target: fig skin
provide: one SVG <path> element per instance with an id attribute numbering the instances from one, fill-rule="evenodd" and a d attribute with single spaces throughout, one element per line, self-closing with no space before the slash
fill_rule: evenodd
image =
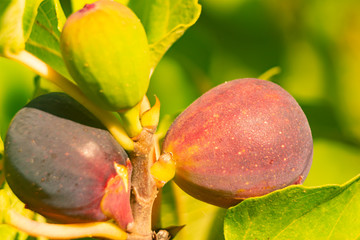
<path id="1" fill-rule="evenodd" d="M 130 205 L 130 191 L 123 191 L 116 196 L 118 210 L 105 215 L 103 209 L 113 209 L 111 198 L 106 198 L 106 207 L 102 201 L 106 195 L 112 198 L 117 189 L 124 189 L 125 184 L 122 177 L 117 174 L 116 166 L 125 166 L 131 175 L 131 165 L 126 153 L 105 128 L 90 112 L 72 98 L 63 93 L 50 93 L 36 98 L 29 103 L 16 114 L 9 127 L 5 141 L 5 156 L 4 167 L 6 179 L 11 189 L 20 200 L 25 203 L 26 207 L 52 220 L 63 223 L 73 223 L 103 221 L 108 220 L 109 216 L 114 217 L 121 227 L 126 229 L 133 220 Z M 107 187 L 116 190 L 108 192 Z"/>
<path id="2" fill-rule="evenodd" d="M 163 145 L 163 152 L 171 152 L 176 163 L 176 170 L 175 181 L 185 192 L 198 199 L 214 205 L 226 208 L 237 204 L 246 198 L 264 195 L 292 184 L 301 184 L 305 179 L 310 169 L 313 152 L 313 142 L 310 127 L 303 111 L 294 98 L 287 92 L 279 86 L 272 82 L 256 79 L 248 78 L 246 79 L 239 79 L 224 83 L 212 89 L 201 96 L 176 118 L 166 135 Z"/>
<path id="3" fill-rule="evenodd" d="M 60 39 L 60 49 L 66 66 L 70 74 L 79 86 L 86 96 L 106 110 L 115 111 L 122 111 L 131 108 L 140 102 L 147 91 L 150 79 L 150 52 L 145 30 L 138 17 L 133 13 L 131 9 L 115 1 L 105 0 L 101 0 L 90 4 L 86 4 L 83 8 L 69 16 L 63 28 Z"/>

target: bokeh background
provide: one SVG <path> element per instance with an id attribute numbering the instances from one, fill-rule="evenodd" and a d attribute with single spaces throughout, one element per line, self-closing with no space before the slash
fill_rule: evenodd
<path id="1" fill-rule="evenodd" d="M 282 71 L 270 79 L 279 84 L 294 96 L 302 107 L 309 120 L 314 139 L 314 156 L 313 167 L 305 184 L 311 186 L 334 183 L 343 183 L 360 173 L 360 6 L 360 2 L 355 0 L 336 1 L 302 0 L 287 1 L 269 0 L 264 1 L 256 0 L 206 0 L 201 2 L 203 7 L 201 16 L 197 23 L 172 47 L 158 66 L 151 81 L 150 94 L 156 94 L 162 102 L 162 115 L 175 114 L 183 109 L 205 91 L 221 83 L 239 78 L 258 77 L 271 68 L 278 66 Z"/>
<path id="2" fill-rule="evenodd" d="M 315 186 L 327 184 L 341 184 L 360 174 L 360 0 L 294 0 L 290 1 L 268 0 L 205 0 L 200 2 L 202 6 L 202 13 L 200 18 L 168 52 L 158 65 L 152 77 L 148 95 L 152 102 L 156 94 L 162 103 L 161 115 L 163 119 L 174 116 L 180 112 L 204 92 L 217 85 L 238 78 L 257 77 L 273 67 L 279 67 L 282 71 L 271 78 L 294 96 L 302 107 L 309 120 L 314 140 L 314 151 L 313 166 L 304 185 Z M 181 232 L 177 239 L 221 239 L 221 221 L 224 211 L 199 202 L 185 195 L 171 183 L 165 187 L 162 221 L 169 225 L 183 223 L 188 223 L 187 230 Z M 12 116 L 34 95 L 34 74 L 20 65 L 0 57 L 0 134 L 3 138 Z M 177 214 L 172 213 L 177 207 Z"/>

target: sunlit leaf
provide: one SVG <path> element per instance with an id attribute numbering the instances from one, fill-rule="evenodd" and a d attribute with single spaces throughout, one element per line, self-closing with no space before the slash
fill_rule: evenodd
<path id="1" fill-rule="evenodd" d="M 173 43 L 183 35 L 185 31 L 195 23 L 200 16 L 201 8 L 197 0 L 131 0 L 129 3 L 129 7 L 133 9 L 144 25 L 148 38 L 152 55 L 152 68 L 154 68 L 168 49 L 170 48 Z"/>
<path id="2" fill-rule="evenodd" d="M 6 54 L 7 51 L 17 52 L 24 49 L 24 48 L 47 63 L 55 69 L 65 76 L 68 76 L 64 63 L 63 63 L 59 48 L 59 42 L 60 32 L 65 22 L 65 16 L 62 10 L 59 0 L 36 0 L 32 1 L 18 0 L 5 0 L 0 3 L 0 54 Z"/>
<path id="3" fill-rule="evenodd" d="M 227 212 L 224 225 L 225 239 L 229 240 L 236 239 L 358 239 L 360 232 L 360 176 L 343 185 L 331 185 L 312 188 L 300 186 L 291 186 L 285 189 L 274 192 L 263 197 L 249 199 L 230 209 Z"/>
<path id="4" fill-rule="evenodd" d="M 36 15 L 37 9 L 42 0 L 24 1 L 26 0 L 2 0 L 0 3 L 0 55 L 4 55 L 6 51 L 17 52 L 24 49 L 26 41 L 31 31 L 34 20 Z"/>
<path id="5" fill-rule="evenodd" d="M 26 50 L 27 50 L 48 64 L 57 71 L 64 76 L 69 78 L 69 75 L 67 71 L 60 52 L 59 42 L 61 30 L 65 20 L 64 14 L 61 8 L 58 0 L 44 0 L 41 4 L 38 9 L 38 13 L 36 17 L 35 23 L 29 38 L 26 43 Z"/>

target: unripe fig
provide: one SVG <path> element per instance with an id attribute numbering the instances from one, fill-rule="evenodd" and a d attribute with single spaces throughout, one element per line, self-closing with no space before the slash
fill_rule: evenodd
<path id="1" fill-rule="evenodd" d="M 312 162 L 313 144 L 310 128 L 306 116 L 294 98 L 279 86 L 271 82 L 257 79 L 239 79 L 222 84 L 210 90 L 194 102 L 174 121 L 165 138 L 163 148 L 165 152 L 171 152 L 176 163 L 176 169 L 175 182 L 185 191 L 197 199 L 222 207 L 232 206 L 249 197 L 260 196 L 289 185 L 302 183 L 308 174 Z"/>
<path id="2" fill-rule="evenodd" d="M 113 111 L 118 111 L 130 108 L 134 106 L 141 101 L 147 90 L 149 83 L 150 65 L 149 48 L 145 31 L 140 21 L 134 13 L 127 7 L 115 1 L 105 0 L 101 0 L 94 3 L 85 5 L 85 7 L 71 15 L 67 20 L 62 31 L 60 42 L 62 55 L 70 74 L 85 94 L 91 99 L 105 109 Z"/>
<path id="3" fill-rule="evenodd" d="M 58 222 L 69 223 L 104 221 L 113 217 L 122 228 L 126 229 L 130 227 L 133 221 L 130 205 L 130 185 L 131 165 L 126 153 L 97 119 L 81 105 L 64 93 L 50 93 L 36 98 L 29 103 L 16 114 L 9 127 L 5 141 L 5 158 L 4 167 L 6 179 L 9 185 L 18 198 L 25 203 L 28 208 Z"/>

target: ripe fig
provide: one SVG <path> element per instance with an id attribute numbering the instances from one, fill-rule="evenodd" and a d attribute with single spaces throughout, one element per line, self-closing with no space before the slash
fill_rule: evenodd
<path id="1" fill-rule="evenodd" d="M 6 180 L 17 197 L 26 204 L 27 208 L 39 213 L 50 219 L 63 223 L 73 223 L 103 221 L 114 218 L 123 229 L 129 228 L 133 221 L 130 205 L 130 185 L 131 165 L 127 154 L 98 120 L 80 104 L 64 93 L 50 93 L 39 97 L 31 101 L 15 115 L 8 130 L 5 141 L 5 155 L 4 167 Z"/>
<path id="2" fill-rule="evenodd" d="M 162 145 L 165 152 L 171 152 L 176 163 L 176 170 L 175 181 L 183 190 L 197 199 L 222 207 L 230 207 L 249 197 L 260 196 L 289 185 L 302 183 L 308 174 L 312 162 L 313 144 L 311 132 L 306 116 L 294 98 L 287 92 L 279 86 L 271 82 L 262 80 L 250 79 L 239 79 L 222 84 L 210 90 L 194 102 L 182 113 L 178 116 L 171 126 Z"/>
<path id="3" fill-rule="evenodd" d="M 139 103 L 145 94 L 149 85 L 150 65 L 150 61 L 149 48 L 145 31 L 140 21 L 134 13 L 127 7 L 115 1 L 105 0 L 101 0 L 88 5 L 71 15 L 67 20 L 63 28 L 60 40 L 60 45 L 63 58 L 66 66 L 70 74 L 85 94 L 91 99 L 105 109 L 112 111 L 118 111 L 127 109 L 132 107 Z"/>

